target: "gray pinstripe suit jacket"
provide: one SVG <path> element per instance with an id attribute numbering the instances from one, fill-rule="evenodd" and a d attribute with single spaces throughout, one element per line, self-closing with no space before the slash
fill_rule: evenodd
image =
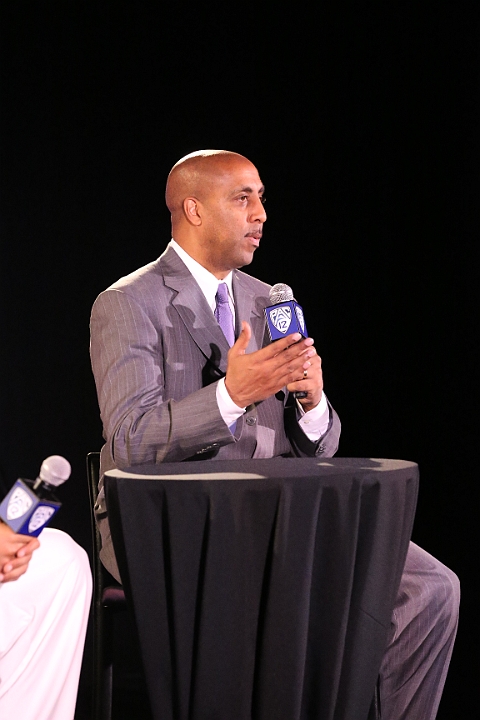
<path id="1" fill-rule="evenodd" d="M 216 400 L 216 383 L 226 372 L 228 344 L 199 286 L 175 251 L 168 248 L 158 260 L 121 279 L 100 295 L 93 306 L 91 321 L 91 357 L 106 442 L 101 452 L 101 474 L 110 469 L 191 459 L 218 459 L 267 458 L 280 455 L 332 456 L 337 449 L 340 430 L 340 420 L 332 408 L 328 432 L 316 443 L 310 442 L 297 424 L 295 406 L 284 392 L 250 407 L 238 421 L 233 435 L 221 417 Z M 269 286 L 240 271 L 234 271 L 233 286 L 238 331 L 241 321 L 246 319 L 252 327 L 252 336 L 247 352 L 258 350 L 266 343 L 264 309 L 269 303 Z M 119 578 L 112 547 L 101 479 L 96 514 L 102 537 L 102 561 L 112 574 Z"/>

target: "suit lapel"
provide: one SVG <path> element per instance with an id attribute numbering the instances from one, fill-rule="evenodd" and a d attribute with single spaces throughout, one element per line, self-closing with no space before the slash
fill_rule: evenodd
<path id="1" fill-rule="evenodd" d="M 161 264 L 165 285 L 178 292 L 172 301 L 172 305 L 175 309 L 183 322 L 192 339 L 206 357 L 212 361 L 222 372 L 226 373 L 227 357 L 229 346 L 224 335 L 213 314 L 201 289 L 183 262 L 172 248 L 167 248 L 161 259 Z"/>
<path id="2" fill-rule="evenodd" d="M 263 311 L 263 307 L 259 307 L 257 300 L 248 284 L 244 274 L 234 271 L 233 280 L 233 289 L 235 305 L 236 323 L 236 335 L 238 335 L 241 329 L 241 321 L 245 320 L 250 323 L 252 330 L 252 336 L 247 351 L 248 353 L 253 352 L 263 347 L 265 324 L 265 320 Z"/>

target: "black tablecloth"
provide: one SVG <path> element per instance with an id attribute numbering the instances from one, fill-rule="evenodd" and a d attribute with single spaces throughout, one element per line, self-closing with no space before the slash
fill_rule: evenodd
<path id="1" fill-rule="evenodd" d="M 136 617 L 152 708 L 157 720 L 365 720 L 371 703 L 413 523 L 418 481 L 418 466 L 406 461 L 366 459 L 277 459 L 169 464 L 107 473 L 105 485 L 110 524 L 121 575 Z"/>

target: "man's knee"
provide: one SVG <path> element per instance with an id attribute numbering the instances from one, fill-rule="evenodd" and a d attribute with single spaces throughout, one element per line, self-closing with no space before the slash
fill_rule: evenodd
<path id="1" fill-rule="evenodd" d="M 442 563 L 439 572 L 439 578 L 442 582 L 437 591 L 437 602 L 442 617 L 452 631 L 455 629 L 458 621 L 460 598 L 460 584 L 458 576 Z"/>
<path id="2" fill-rule="evenodd" d="M 431 555 L 417 546 L 413 546 L 414 561 L 417 571 L 417 580 L 424 596 L 424 602 L 436 623 L 442 623 L 447 631 L 453 631 L 457 626 L 460 597 L 460 585 L 458 577 L 453 571 Z M 409 571 L 412 572 L 412 566 Z M 412 573 L 415 574 L 415 568 Z"/>
<path id="3" fill-rule="evenodd" d="M 438 631 L 441 627 L 448 633 L 455 630 L 458 620 L 458 612 L 460 597 L 460 583 L 455 573 L 434 557 L 413 543 L 410 543 L 394 614 L 394 618 L 400 626 L 406 627 L 417 618 L 421 620 L 422 626 L 425 622 L 432 630 L 436 625 Z"/>

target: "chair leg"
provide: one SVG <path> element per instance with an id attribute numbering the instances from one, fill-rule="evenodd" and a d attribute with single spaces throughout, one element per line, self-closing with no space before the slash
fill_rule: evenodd
<path id="1" fill-rule="evenodd" d="M 104 618 L 103 647 L 102 690 L 102 720 L 111 720 L 112 714 L 113 678 L 113 645 L 114 623 L 114 613 L 107 608 L 103 609 Z"/>
<path id="2" fill-rule="evenodd" d="M 112 714 L 113 679 L 113 612 L 106 608 L 99 602 L 95 609 L 93 622 L 94 658 L 93 662 L 94 668 L 93 697 L 93 720 L 111 720 Z"/>

